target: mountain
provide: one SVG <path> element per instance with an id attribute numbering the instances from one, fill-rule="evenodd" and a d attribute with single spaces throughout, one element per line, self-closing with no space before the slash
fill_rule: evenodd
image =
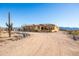
<path id="1" fill-rule="evenodd" d="M 75 27 L 60 27 L 60 30 L 79 30 L 79 28 Z"/>

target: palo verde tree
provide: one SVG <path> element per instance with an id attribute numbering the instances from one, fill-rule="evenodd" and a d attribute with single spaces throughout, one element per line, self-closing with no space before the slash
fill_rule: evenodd
<path id="1" fill-rule="evenodd" d="M 7 21 L 6 25 L 8 29 L 9 38 L 10 36 L 11 38 L 11 34 L 13 23 L 11 23 L 10 16 L 10 11 L 8 14 L 8 23 Z"/>

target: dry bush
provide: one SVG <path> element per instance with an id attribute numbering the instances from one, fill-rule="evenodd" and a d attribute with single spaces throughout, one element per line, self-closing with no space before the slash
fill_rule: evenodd
<path id="1" fill-rule="evenodd" d="M 5 42 L 5 40 L 0 40 L 0 44 L 2 42 Z"/>

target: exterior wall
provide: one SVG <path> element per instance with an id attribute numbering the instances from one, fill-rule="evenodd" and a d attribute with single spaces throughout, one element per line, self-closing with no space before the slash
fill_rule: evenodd
<path id="1" fill-rule="evenodd" d="M 56 25 L 52 31 L 53 32 L 58 32 L 59 30 L 59 29 Z"/>

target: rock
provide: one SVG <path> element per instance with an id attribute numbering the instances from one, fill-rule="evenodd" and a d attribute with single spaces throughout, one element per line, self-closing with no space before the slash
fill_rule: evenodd
<path id="1" fill-rule="evenodd" d="M 75 40 L 79 40 L 79 35 L 73 35 L 73 39 Z"/>

